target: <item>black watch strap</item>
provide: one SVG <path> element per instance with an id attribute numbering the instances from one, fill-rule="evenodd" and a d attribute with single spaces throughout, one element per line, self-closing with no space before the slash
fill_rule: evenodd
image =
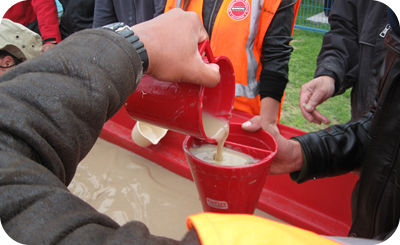
<path id="1" fill-rule="evenodd" d="M 126 25 L 122 22 L 116 22 L 118 23 L 114 23 L 100 27 L 102 28 L 111 30 L 121 35 L 122 36 L 131 43 L 138 53 L 141 59 L 142 63 L 143 71 L 143 75 L 147 71 L 149 63 L 147 52 L 145 48 L 144 49 L 144 44 L 140 41 L 138 36 L 134 34 L 134 33 L 128 25 Z"/>

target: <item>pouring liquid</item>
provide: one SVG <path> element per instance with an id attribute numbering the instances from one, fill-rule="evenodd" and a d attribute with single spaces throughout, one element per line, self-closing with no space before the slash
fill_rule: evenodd
<path id="1" fill-rule="evenodd" d="M 203 124 L 205 132 L 207 136 L 216 140 L 217 146 L 210 144 L 203 145 L 197 148 L 191 148 L 190 151 L 194 156 L 204 161 L 218 165 L 229 166 L 238 166 L 245 165 L 253 163 L 257 161 L 252 157 L 246 154 L 226 148 L 225 149 L 224 144 L 229 134 L 229 124 L 222 120 L 212 116 L 209 114 L 203 112 Z"/>
<path id="2" fill-rule="evenodd" d="M 202 118 L 205 134 L 210 138 L 212 138 L 216 140 L 218 146 L 214 158 L 215 161 L 222 161 L 223 159 L 223 155 L 222 153 L 224 144 L 229 134 L 229 125 L 227 122 L 212 116 L 210 114 L 206 113 L 203 112 Z"/>

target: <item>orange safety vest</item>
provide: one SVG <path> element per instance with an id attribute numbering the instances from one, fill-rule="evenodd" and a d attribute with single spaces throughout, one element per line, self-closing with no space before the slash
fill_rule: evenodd
<path id="1" fill-rule="evenodd" d="M 255 115 L 259 115 L 261 103 L 258 91 L 259 85 L 259 79 L 262 67 L 260 59 L 263 40 L 269 26 L 282 0 L 269 1 L 235 0 L 229 1 L 223 1 L 215 20 L 210 42 L 211 47 L 215 56 L 225 56 L 230 59 L 234 67 L 236 82 L 236 97 L 234 103 L 234 108 Z M 202 21 L 203 0 L 191 0 L 187 10 L 196 12 Z M 183 4 L 183 0 L 167 0 L 165 11 L 166 12 L 174 8 L 181 8 Z M 300 2 L 300 0 L 296 3 L 295 10 L 295 18 Z M 278 118 L 278 123 L 282 106 L 280 106 Z"/>
<path id="2" fill-rule="evenodd" d="M 187 226 L 189 230 L 194 227 L 198 235 L 202 245 L 222 244 L 237 245 L 256 245 L 260 244 L 299 245 L 307 244 L 308 245 L 338 245 L 341 244 L 328 238 L 323 237 L 313 232 L 296 227 L 253 215 L 243 214 L 230 214 L 208 213 L 201 213 L 195 215 L 189 216 L 187 220 Z"/>

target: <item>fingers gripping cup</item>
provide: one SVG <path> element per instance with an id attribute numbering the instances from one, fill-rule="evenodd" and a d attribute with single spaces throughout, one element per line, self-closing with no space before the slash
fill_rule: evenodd
<path id="1" fill-rule="evenodd" d="M 203 114 L 208 114 L 214 117 L 229 123 L 235 94 L 235 78 L 233 68 L 231 63 L 227 57 L 221 56 L 215 58 L 212 53 L 211 49 L 207 40 L 199 45 L 199 52 L 207 54 L 202 60 L 207 63 L 216 63 L 220 66 L 221 81 L 213 88 L 204 87 L 199 85 L 182 82 L 176 82 L 174 83 L 159 81 L 147 75 L 144 76 L 135 92 L 126 100 L 125 107 L 128 115 L 135 120 L 151 124 L 156 126 L 203 139 L 209 142 L 216 142 L 212 136 L 208 136 L 204 130 L 203 119 Z"/>
<path id="2" fill-rule="evenodd" d="M 230 213 L 244 213 L 253 214 L 255 210 L 269 171 L 271 165 L 277 151 L 277 144 L 274 138 L 267 132 L 260 130 L 255 133 L 250 133 L 245 131 L 241 128 L 241 124 L 230 124 L 230 133 L 225 143 L 225 148 L 250 156 L 254 161 L 250 164 L 238 166 L 226 166 L 214 164 L 200 159 L 194 155 L 192 150 L 210 144 L 204 140 L 198 139 L 188 135 L 183 142 L 183 148 L 191 170 L 192 175 L 198 191 L 203 210 L 207 212 Z"/>

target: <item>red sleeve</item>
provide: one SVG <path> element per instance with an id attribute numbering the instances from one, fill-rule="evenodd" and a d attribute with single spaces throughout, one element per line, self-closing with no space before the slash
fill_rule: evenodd
<path id="1" fill-rule="evenodd" d="M 61 36 L 59 26 L 59 22 L 57 9 L 56 4 L 54 0 L 32 0 L 33 11 L 34 10 L 36 14 L 38 23 L 42 38 L 44 43 L 48 43 L 53 42 L 59 43 L 61 40 Z"/>

